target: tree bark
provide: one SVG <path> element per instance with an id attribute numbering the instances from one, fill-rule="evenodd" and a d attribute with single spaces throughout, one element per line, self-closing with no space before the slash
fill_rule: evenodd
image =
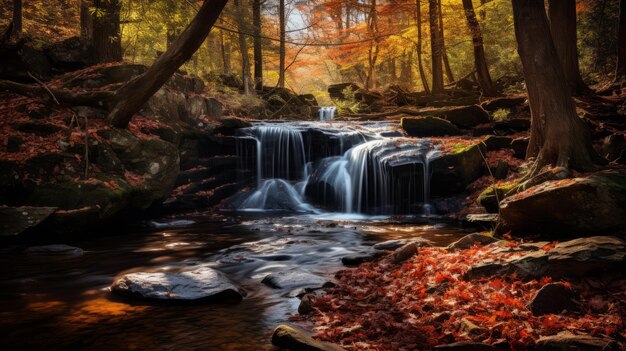
<path id="1" fill-rule="evenodd" d="M 96 10 L 94 14 L 93 23 L 93 38 L 94 56 L 97 63 L 113 62 L 122 60 L 122 54 L 120 28 L 120 16 L 121 4 L 119 0 L 94 0 L 94 6 Z"/>
<path id="2" fill-rule="evenodd" d="M 443 23 L 442 7 L 441 0 L 439 0 L 438 9 L 439 22 L 440 38 L 441 50 L 445 71 L 446 76 L 449 82 L 453 82 L 455 81 L 450 65 L 445 44 L 444 28 Z"/>
<path id="3" fill-rule="evenodd" d="M 418 67 L 419 72 L 421 81 L 425 92 L 430 94 L 430 91 L 427 78 L 424 70 L 422 58 L 422 31 L 421 8 L 421 0 L 416 0 L 416 16 L 417 36 L 418 34 L 416 49 L 417 53 Z"/>
<path id="4" fill-rule="evenodd" d="M 531 144 L 528 149 L 527 158 L 536 156 L 536 161 L 529 175 L 536 175 L 545 165 L 569 167 L 579 170 L 588 170 L 593 168 L 593 162 L 598 156 L 592 148 L 590 134 L 584 123 L 576 114 L 575 106 L 570 94 L 557 52 L 551 36 L 543 0 L 512 0 L 513 8 L 515 32 L 518 45 L 518 51 L 522 64 L 528 93 L 531 112 Z M 536 131 L 543 131 L 541 142 L 536 143 Z M 533 143 L 541 146 L 537 153 L 531 146 Z"/>
<path id="5" fill-rule="evenodd" d="M 368 69 L 366 83 L 366 90 L 376 89 L 376 83 L 377 79 L 376 74 L 376 67 L 378 59 L 379 51 L 378 27 L 377 4 L 376 0 L 371 0 L 370 11 L 368 18 L 368 23 L 369 33 L 371 38 L 370 45 L 368 53 Z"/>
<path id="6" fill-rule="evenodd" d="M 473 7 L 472 0 L 464 0 L 462 1 L 468 25 L 472 35 L 475 68 L 478 77 L 478 81 L 484 96 L 493 96 L 497 95 L 496 89 L 494 87 L 491 79 L 486 60 L 483 44 L 483 39 L 482 32 Z"/>
<path id="7" fill-rule="evenodd" d="M 179 68 L 185 62 L 190 58 L 201 45 L 215 23 L 228 0 L 205 0 L 194 18 L 176 41 L 166 52 L 162 54 L 146 72 L 130 81 L 120 88 L 115 95 L 115 104 L 109 115 L 110 122 L 115 128 L 126 128 L 132 117 L 148 100 Z"/>
<path id="8" fill-rule="evenodd" d="M 246 9 L 243 3 L 244 0 L 234 0 L 234 4 L 237 12 L 237 21 L 239 32 L 238 36 L 240 52 L 242 60 L 242 80 L 244 84 L 244 94 L 247 95 L 251 92 L 250 86 L 252 82 L 250 70 L 250 59 L 248 50 L 248 46 L 244 32 L 247 32 L 245 23 L 246 17 Z"/>
<path id="9" fill-rule="evenodd" d="M 220 29 L 220 46 L 222 61 L 222 69 L 224 74 L 229 74 L 231 71 L 231 61 L 230 57 L 231 49 L 230 42 L 226 37 L 225 39 L 224 31 Z"/>
<path id="10" fill-rule="evenodd" d="M 285 10 L 285 0 L 279 0 L 279 22 L 280 32 L 279 36 L 280 41 L 279 50 L 279 73 L 278 86 L 284 89 L 285 83 L 285 57 L 286 53 L 285 42 L 286 35 Z"/>
<path id="11" fill-rule="evenodd" d="M 263 82 L 263 60 L 262 45 L 261 36 L 262 32 L 261 15 L 261 0 L 253 0 L 253 21 L 254 37 L 253 41 L 254 67 L 254 75 L 255 85 L 262 86 Z"/>
<path id="12" fill-rule="evenodd" d="M 626 0 L 620 0 L 619 7 L 618 34 L 618 51 L 615 77 L 615 81 L 626 80 Z"/>
<path id="13" fill-rule="evenodd" d="M 563 68 L 564 73 L 572 95 L 578 96 L 587 91 L 587 87 L 583 81 L 580 73 L 579 66 L 577 47 L 576 10 L 576 0 L 548 0 L 548 13 L 551 35 Z"/>
<path id="14" fill-rule="evenodd" d="M 436 94 L 444 92 L 442 59 L 440 31 L 439 29 L 438 0 L 429 0 L 429 22 L 430 26 L 431 48 L 432 74 L 432 93 Z"/>
<path id="15" fill-rule="evenodd" d="M 12 33 L 12 37 L 17 38 L 22 35 L 23 27 L 23 11 L 22 0 L 13 0 L 13 15 L 12 19 L 13 23 Z"/>
<path id="16" fill-rule="evenodd" d="M 82 0 L 80 10 L 80 32 L 81 37 L 87 40 L 92 40 L 93 36 L 93 18 L 90 12 L 90 7 L 92 6 L 92 2 L 89 0 Z"/>

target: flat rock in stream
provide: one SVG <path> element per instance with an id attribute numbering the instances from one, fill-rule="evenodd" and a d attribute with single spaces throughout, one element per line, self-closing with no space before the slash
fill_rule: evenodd
<path id="1" fill-rule="evenodd" d="M 393 239 L 374 244 L 372 249 L 379 250 L 395 250 L 409 243 L 413 243 L 419 247 L 430 246 L 432 245 L 432 242 L 429 240 L 421 238 L 408 238 L 404 239 Z"/>
<path id="2" fill-rule="evenodd" d="M 497 275 L 514 274 L 521 278 L 550 276 L 555 277 L 579 277 L 611 270 L 623 268 L 626 263 L 626 242 L 620 238 L 608 236 L 594 236 L 596 237 L 581 238 L 559 243 L 553 248 L 548 251 L 542 250 L 537 250 L 511 258 L 494 261 L 487 261 L 471 267 L 464 275 L 464 279 L 472 279 Z"/>
<path id="3" fill-rule="evenodd" d="M 21 234 L 28 229 L 35 227 L 40 224 L 54 213 L 58 209 L 55 207 L 0 207 L 0 236 L 9 236 Z"/>
<path id="4" fill-rule="evenodd" d="M 490 236 L 484 235 L 477 233 L 473 233 L 467 235 L 456 241 L 450 244 L 447 248 L 447 250 L 452 251 L 463 249 L 468 249 L 477 244 L 483 245 L 487 245 L 498 241 L 499 240 Z"/>
<path id="5" fill-rule="evenodd" d="M 193 270 L 178 272 L 139 272 L 126 274 L 116 280 L 110 288 L 113 293 L 120 295 L 143 298 L 148 300 L 175 301 L 205 301 L 242 300 L 242 292 L 221 273 L 209 267 L 201 267 Z"/>
<path id="6" fill-rule="evenodd" d="M 366 262 L 370 262 L 375 260 L 385 255 L 385 251 L 375 250 L 371 250 L 371 251 L 359 253 L 352 255 L 342 257 L 342 263 L 347 266 L 356 266 Z"/>
<path id="7" fill-rule="evenodd" d="M 293 326 L 281 324 L 274 331 L 272 335 L 272 344 L 282 349 L 293 351 L 344 351 L 344 349 L 336 345 L 320 341 L 313 339 L 312 334 L 306 330 Z"/>
<path id="8" fill-rule="evenodd" d="M 309 288 L 320 288 L 329 283 L 328 279 L 311 273 L 299 271 L 282 271 L 269 274 L 263 278 L 262 282 L 268 286 L 277 289 L 292 289 L 308 287 Z"/>

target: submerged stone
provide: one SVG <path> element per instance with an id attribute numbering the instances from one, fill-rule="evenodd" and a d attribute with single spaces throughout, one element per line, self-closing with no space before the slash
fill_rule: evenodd
<path id="1" fill-rule="evenodd" d="M 311 273 L 300 271 L 282 271 L 268 274 L 261 282 L 270 287 L 277 289 L 292 289 L 305 287 L 312 288 L 320 288 L 330 281 L 323 277 Z"/>

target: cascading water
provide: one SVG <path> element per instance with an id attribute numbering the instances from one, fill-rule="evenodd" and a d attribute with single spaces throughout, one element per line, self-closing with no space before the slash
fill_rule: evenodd
<path id="1" fill-rule="evenodd" d="M 429 162 L 440 154 L 428 139 L 407 139 L 389 123 L 338 124 L 302 123 L 263 123 L 240 131 L 240 138 L 253 138 L 256 142 L 257 189 L 248 194 L 236 207 L 240 210 L 283 210 L 297 212 L 321 212 L 317 208 L 348 213 L 377 214 L 430 213 L 429 197 L 430 179 Z M 246 159 L 251 159 L 246 155 L 239 155 Z"/>
<path id="2" fill-rule="evenodd" d="M 336 107 L 334 106 L 324 106 L 320 108 L 318 112 L 319 114 L 319 120 L 322 121 L 326 121 L 333 120 L 336 111 Z"/>

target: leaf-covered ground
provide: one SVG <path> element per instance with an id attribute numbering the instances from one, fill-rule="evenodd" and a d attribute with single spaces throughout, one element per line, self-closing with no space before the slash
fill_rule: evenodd
<path id="1" fill-rule="evenodd" d="M 623 341 L 626 337 L 623 318 L 626 304 L 626 280 L 609 278 L 586 279 L 581 281 L 567 281 L 562 283 L 572 286 L 579 294 L 581 312 L 555 315 L 534 316 L 526 307 L 537 290 L 553 280 L 548 277 L 537 280 L 524 281 L 513 276 L 502 276 L 464 282 L 462 275 L 471 266 L 487 258 L 512 257 L 521 254 L 512 249 L 518 244 L 509 242 L 510 249 L 495 255 L 492 248 L 475 246 L 471 249 L 449 252 L 443 248 L 420 248 L 419 254 L 401 265 L 394 265 L 384 260 L 363 264 L 357 268 L 342 271 L 337 274 L 338 285 L 314 300 L 314 312 L 310 318 L 315 326 L 316 336 L 323 340 L 340 344 L 349 350 L 414 350 L 457 341 L 471 340 L 489 343 L 508 343 L 512 350 L 528 350 L 539 337 L 566 331 L 611 337 Z M 550 250 L 553 245 L 548 245 L 542 250 Z"/>

